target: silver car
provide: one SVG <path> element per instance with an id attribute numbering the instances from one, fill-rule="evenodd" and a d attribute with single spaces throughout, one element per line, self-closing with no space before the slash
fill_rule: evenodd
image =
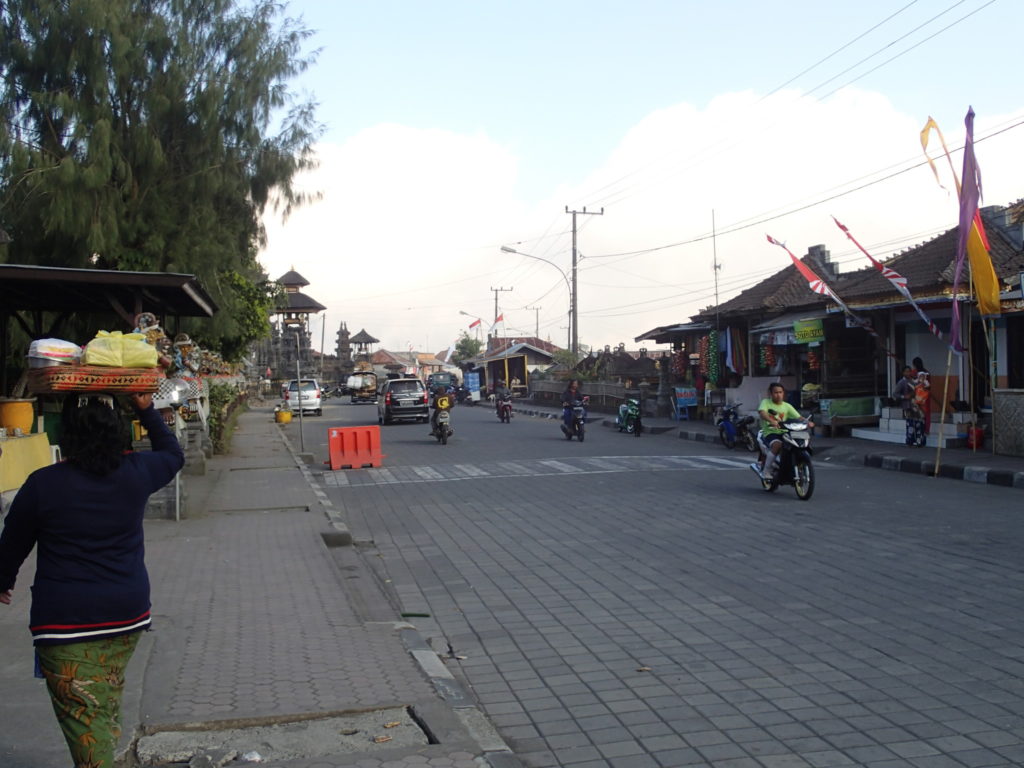
<path id="1" fill-rule="evenodd" d="M 311 412 L 315 415 L 322 415 L 321 390 L 319 383 L 314 379 L 302 379 L 300 380 L 291 380 L 288 384 L 284 394 L 286 406 L 292 411 L 298 411 L 300 407 L 303 413 Z"/>

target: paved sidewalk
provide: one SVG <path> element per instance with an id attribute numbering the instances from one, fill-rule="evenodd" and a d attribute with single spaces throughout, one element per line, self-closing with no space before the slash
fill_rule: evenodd
<path id="1" fill-rule="evenodd" d="M 142 764 L 186 764 L 197 753 L 219 758 L 258 752 L 266 765 L 293 768 L 340 766 L 448 766 L 455 768 L 520 765 L 412 624 L 403 623 L 353 546 L 333 546 L 351 540 L 339 518 L 325 507 L 308 470 L 265 408 L 240 415 L 231 453 L 208 461 L 206 476 L 186 476 L 186 516 L 182 521 L 147 520 L 147 561 L 153 586 L 154 630 L 145 634 L 127 674 L 122 748 L 146 757 Z M 20 578 L 14 606 L 0 610 L 0 690 L 0 764 L 7 768 L 48 768 L 67 763 L 67 754 L 41 681 L 33 679 L 31 641 L 26 625 L 33 563 L 28 563 Z"/>
<path id="2" fill-rule="evenodd" d="M 938 456 L 935 448 L 913 448 L 905 445 L 877 442 L 849 437 L 813 437 L 812 446 L 817 460 L 919 474 L 935 475 L 935 463 L 939 463 L 939 477 L 1024 489 L 1024 458 L 996 455 L 989 448 L 977 451 L 965 448 L 944 448 Z M 719 442 L 718 432 L 713 423 L 698 420 L 681 422 L 668 418 L 644 418 L 645 431 L 655 436 L 673 434 L 682 439 L 711 442 L 726 450 Z M 560 410 L 529 405 L 517 406 L 517 413 L 542 418 L 560 418 Z M 591 412 L 588 421 L 614 429 L 614 416 Z"/>

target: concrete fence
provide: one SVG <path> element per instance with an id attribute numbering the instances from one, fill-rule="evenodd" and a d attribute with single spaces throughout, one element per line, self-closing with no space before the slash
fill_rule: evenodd
<path id="1" fill-rule="evenodd" d="M 619 406 L 627 396 L 640 399 L 646 407 L 645 413 L 655 406 L 656 390 L 652 388 L 645 392 L 640 389 L 627 389 L 623 385 L 612 382 L 581 382 L 581 391 L 590 397 L 590 410 L 603 413 L 617 413 Z M 558 408 L 561 404 L 561 395 L 568 383 L 564 380 L 540 380 L 532 379 L 529 386 L 531 399 L 535 404 Z"/>

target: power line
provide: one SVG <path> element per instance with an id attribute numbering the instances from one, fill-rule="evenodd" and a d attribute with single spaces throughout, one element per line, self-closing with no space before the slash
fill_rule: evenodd
<path id="1" fill-rule="evenodd" d="M 910 166 L 850 189 L 785 211 L 775 215 L 763 217 L 750 222 L 733 226 L 717 233 L 720 236 L 734 233 L 800 212 L 848 195 L 899 176 L 926 165 L 928 161 L 924 160 Z M 705 241 L 713 236 L 709 233 L 685 240 L 640 250 L 607 254 L 591 255 L 587 257 L 594 259 L 647 254 L 670 248 L 693 244 Z M 1024 119 L 975 141 L 975 145 L 1024 124 Z M 953 151 L 959 151 L 963 149 L 962 145 Z"/>
<path id="2" fill-rule="evenodd" d="M 736 138 L 734 133 L 731 137 L 726 135 L 699 151 L 667 168 L 663 159 L 654 160 L 637 170 L 601 187 L 596 191 L 603 191 L 615 186 L 618 182 L 653 167 L 660 167 L 664 172 L 645 184 L 655 183 L 659 180 L 671 178 L 680 172 L 692 166 L 701 158 L 722 152 L 742 142 L 743 138 Z M 895 56 L 871 70 L 850 81 L 847 85 L 867 75 L 909 51 L 960 23 L 970 16 L 982 10 L 996 0 L 989 0 L 989 2 L 916 44 L 902 53 Z M 880 54 L 900 40 L 929 24 L 967 0 L 959 0 L 953 5 L 907 33 L 901 35 L 869 56 L 858 62 L 855 67 Z M 610 193 L 605 199 L 598 201 L 609 207 L 633 195 L 640 186 L 639 182 L 623 188 L 619 191 Z M 821 83 L 799 97 L 802 99 L 811 98 L 812 92 L 848 71 L 851 67 Z M 819 98 L 814 99 L 819 102 L 841 89 L 844 85 Z M 752 110 L 766 100 L 767 96 L 758 100 L 750 109 Z M 887 21 L 900 12 L 897 12 L 873 27 L 871 31 Z M 838 51 L 835 51 L 823 60 L 828 59 Z M 783 87 L 781 86 L 772 91 L 773 93 Z M 813 66 L 806 71 L 816 68 Z"/>

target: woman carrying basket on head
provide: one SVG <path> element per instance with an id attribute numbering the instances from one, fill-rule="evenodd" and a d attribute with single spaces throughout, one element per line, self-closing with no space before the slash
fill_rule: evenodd
<path id="1" fill-rule="evenodd" d="M 0 539 L 0 603 L 10 604 L 18 571 L 34 546 L 38 549 L 29 625 L 36 651 L 37 675 L 45 678 L 53 707 L 76 767 L 111 768 L 120 732 L 120 708 L 125 669 L 142 631 L 150 626 L 150 584 L 144 560 L 143 516 L 148 497 L 171 480 L 184 464 L 183 450 L 152 404 L 150 393 L 129 396 L 143 427 L 149 432 L 152 452 L 127 453 L 129 423 L 110 394 L 72 393 L 66 395 L 59 441 L 65 461 L 32 472 L 11 504 Z"/>

